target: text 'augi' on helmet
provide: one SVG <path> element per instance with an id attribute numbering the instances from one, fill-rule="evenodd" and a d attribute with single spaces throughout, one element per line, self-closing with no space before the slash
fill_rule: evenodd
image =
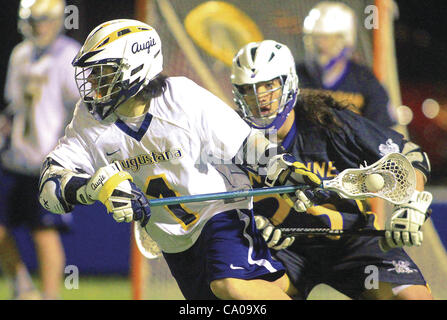
<path id="1" fill-rule="evenodd" d="M 95 28 L 88 36 L 84 44 L 72 63 L 75 68 L 75 77 L 82 100 L 87 106 L 96 119 L 103 120 L 113 113 L 121 104 L 138 93 L 163 70 L 163 60 L 161 46 L 161 41 L 158 34 L 154 28 L 140 21 L 128 19 L 119 19 L 103 23 Z"/>

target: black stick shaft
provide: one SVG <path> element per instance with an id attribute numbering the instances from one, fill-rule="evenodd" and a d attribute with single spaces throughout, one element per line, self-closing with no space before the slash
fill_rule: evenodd
<path id="1" fill-rule="evenodd" d="M 281 231 L 284 236 L 295 236 L 306 235 L 319 236 L 317 235 L 326 236 L 335 236 L 350 235 L 371 236 L 385 236 L 385 230 L 362 229 L 352 230 L 337 229 L 323 228 L 281 228 Z"/>

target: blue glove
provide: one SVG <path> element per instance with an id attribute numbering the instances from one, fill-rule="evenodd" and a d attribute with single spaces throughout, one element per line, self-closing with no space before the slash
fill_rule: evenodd
<path id="1" fill-rule="evenodd" d="M 141 227 L 145 227 L 150 219 L 151 213 L 149 202 L 146 197 L 140 189 L 132 182 L 130 182 L 131 188 L 132 186 L 132 191 L 133 199 L 131 200 L 131 204 L 133 212 L 133 221 L 140 221 Z"/>
<path id="2" fill-rule="evenodd" d="M 332 200 L 336 199 L 340 199 L 339 195 L 335 192 L 332 191 L 319 189 L 315 190 L 311 189 L 307 189 L 303 191 L 307 198 L 316 205 L 318 205 L 330 202 Z"/>

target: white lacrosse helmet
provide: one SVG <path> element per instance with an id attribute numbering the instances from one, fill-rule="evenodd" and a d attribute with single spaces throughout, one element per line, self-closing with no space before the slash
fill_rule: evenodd
<path id="1" fill-rule="evenodd" d="M 233 87 L 234 100 L 241 112 L 245 120 L 253 127 L 261 129 L 265 129 L 272 128 L 279 129 L 282 125 L 295 104 L 297 96 L 299 92 L 298 85 L 298 77 L 296 73 L 294 58 L 289 48 L 282 44 L 272 40 L 266 40 L 259 42 L 252 42 L 242 47 L 233 59 L 232 68 L 231 80 Z M 273 80 L 279 78 L 282 84 L 280 88 L 282 92 L 278 108 L 270 114 L 260 116 L 261 112 L 261 107 L 265 106 L 260 103 L 257 95 L 256 84 L 267 81 Z M 249 106 L 246 102 L 245 97 L 250 94 L 256 96 L 257 106 Z M 253 85 L 253 89 L 251 93 L 242 92 L 241 85 Z M 270 104 L 276 101 L 271 101 Z"/>
<path id="2" fill-rule="evenodd" d="M 163 70 L 163 60 L 161 48 L 161 41 L 158 34 L 154 28 L 140 21 L 128 19 L 119 19 L 103 23 L 95 28 L 88 36 L 84 44 L 72 63 L 75 68 L 75 77 L 81 97 L 88 107 L 90 112 L 99 120 L 103 120 L 113 113 L 120 104 L 134 96 Z"/>
<path id="3" fill-rule="evenodd" d="M 26 38 L 30 40 L 38 46 L 43 48 L 51 43 L 61 31 L 63 26 L 64 17 L 65 1 L 63 0 L 21 0 L 19 5 L 18 18 L 18 28 L 21 34 Z M 50 35 L 38 35 L 34 29 L 33 31 L 33 26 L 37 23 L 49 20 L 55 20 L 55 28 L 51 28 L 47 31 Z"/>
<path id="4" fill-rule="evenodd" d="M 350 56 L 355 46 L 356 40 L 356 19 L 354 11 L 344 3 L 324 1 L 319 3 L 311 9 L 304 21 L 303 26 L 304 37 L 303 37 L 306 53 L 310 59 L 318 58 L 319 54 L 314 41 L 314 36 L 340 36 L 340 40 L 337 44 L 332 42 L 330 50 L 335 52 L 328 58 L 337 60 L 344 56 Z"/>
<path id="5" fill-rule="evenodd" d="M 303 30 L 305 34 L 316 34 L 333 35 L 340 34 L 343 36 L 346 46 L 354 47 L 356 42 L 356 31 L 355 14 L 353 10 L 345 4 L 340 2 L 334 2 L 324 1 L 319 3 L 312 9 L 304 20 Z"/>

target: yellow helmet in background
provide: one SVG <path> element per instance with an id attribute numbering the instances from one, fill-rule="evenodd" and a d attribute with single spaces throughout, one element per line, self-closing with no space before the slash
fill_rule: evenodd
<path id="1" fill-rule="evenodd" d="M 18 16 L 19 20 L 18 25 L 19 30 L 25 38 L 30 40 L 37 46 L 42 48 L 48 46 L 57 36 L 62 31 L 64 19 L 65 1 L 63 0 L 21 0 L 20 2 Z"/>

